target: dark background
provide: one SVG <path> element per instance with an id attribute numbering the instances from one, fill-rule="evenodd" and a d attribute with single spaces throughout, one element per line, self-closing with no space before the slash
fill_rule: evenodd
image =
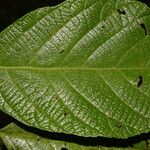
<path id="1" fill-rule="evenodd" d="M 14 22 L 19 18 L 29 12 L 38 8 L 46 6 L 53 6 L 58 4 L 66 0 L 0 0 L 0 32 L 8 26 Z M 147 4 L 149 7 L 150 5 L 150 0 L 138 0 L 140 1 Z"/>
<path id="2" fill-rule="evenodd" d="M 66 0 L 0 0 L 0 32 L 8 26 L 27 13 L 38 8 L 46 6 L 54 6 Z"/>

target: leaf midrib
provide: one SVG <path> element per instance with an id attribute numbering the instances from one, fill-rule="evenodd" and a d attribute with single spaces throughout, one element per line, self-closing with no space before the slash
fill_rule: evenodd
<path id="1" fill-rule="evenodd" d="M 123 68 L 117 67 L 118 68 L 114 67 L 107 67 L 103 68 L 102 66 L 102 68 L 90 67 L 83 67 L 85 66 L 81 67 L 83 66 L 79 67 L 42 67 L 26 66 L 0 66 L 0 71 L 3 70 L 30 70 L 45 71 L 68 71 L 66 70 L 71 71 L 83 70 L 90 71 L 98 71 L 102 70 L 101 71 L 105 70 L 110 71 L 108 70 L 116 71 L 131 70 L 142 70 L 140 71 L 144 70 L 142 71 L 146 70 L 150 70 L 150 68 L 145 67 L 141 67 L 137 68 L 139 67 L 132 68 L 134 67 L 127 68 L 129 67 L 121 67 Z"/>

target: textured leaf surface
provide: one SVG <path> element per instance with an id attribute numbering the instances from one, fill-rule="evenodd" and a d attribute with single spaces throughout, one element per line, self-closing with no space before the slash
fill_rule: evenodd
<path id="1" fill-rule="evenodd" d="M 7 127 L 1 130 L 0 132 L 0 136 L 2 140 L 3 140 L 5 144 L 8 149 L 9 150 L 15 149 L 22 150 L 61 150 L 61 148 L 67 148 L 71 150 L 80 150 L 80 149 L 90 150 L 90 148 L 82 146 L 77 145 L 75 144 L 62 142 L 51 140 L 49 140 L 45 138 L 40 137 L 34 134 L 27 132 L 12 124 Z M 99 149 L 97 148 L 95 148 L 95 150 Z"/>
<path id="2" fill-rule="evenodd" d="M 61 132 L 83 136 L 95 136 L 120 137 L 124 138 L 145 132 L 150 132 L 150 35 L 150 9 L 138 2 L 131 0 L 69 0 L 64 3 L 54 8 L 42 8 L 28 14 L 9 27 L 0 34 L 0 109 L 26 124 L 44 130 L 55 132 Z"/>
<path id="3" fill-rule="evenodd" d="M 128 148 L 112 148 L 97 146 L 82 146 L 77 144 L 66 142 L 57 141 L 44 138 L 28 132 L 18 127 L 14 124 L 12 124 L 0 130 L 0 138 L 2 139 L 8 150 L 13 150 L 11 149 L 18 150 L 147 150 L 148 148 L 145 142 L 138 143 L 138 144 Z"/>

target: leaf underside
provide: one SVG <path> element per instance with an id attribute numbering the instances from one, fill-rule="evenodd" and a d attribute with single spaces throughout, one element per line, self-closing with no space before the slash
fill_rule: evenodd
<path id="1" fill-rule="evenodd" d="M 52 132 L 60 132 L 82 136 L 99 136 L 125 138 L 150 131 L 150 35 L 150 9 L 144 5 L 133 0 L 68 0 L 62 4 L 52 8 L 42 8 L 34 11 L 28 14 L 0 33 L 0 109 L 25 124 L 44 130 Z"/>

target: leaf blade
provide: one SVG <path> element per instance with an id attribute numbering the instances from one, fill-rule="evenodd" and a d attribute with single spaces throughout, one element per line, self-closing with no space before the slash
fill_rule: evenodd
<path id="1" fill-rule="evenodd" d="M 0 34 L 0 48 L 2 51 L 0 58 L 0 109 L 24 123 L 46 131 L 57 132 L 61 132 L 83 136 L 100 136 L 124 138 L 145 132 L 149 132 L 150 126 L 149 116 L 150 112 L 149 89 L 150 89 L 149 64 L 150 55 L 149 51 L 150 45 L 150 39 L 148 26 L 150 17 L 150 10 L 143 4 L 133 1 L 105 1 L 92 0 L 86 1 L 77 1 L 69 0 L 53 9 L 47 8 L 33 12 L 28 17 L 33 17 L 33 21 L 26 30 L 23 30 L 16 35 L 16 40 L 12 39 L 8 39 L 9 32 L 13 33 L 13 29 L 15 25 L 7 29 Z M 140 75 L 145 79 L 140 88 L 137 88 L 137 83 Z M 141 21 L 147 29 L 147 36 L 140 26 Z M 104 10 L 110 7 L 110 12 Z M 18 24 L 24 21 L 24 17 Z M 52 27 L 57 23 L 56 28 Z M 38 14 L 41 14 L 37 19 Z M 125 12 L 120 14 L 123 10 Z"/>

